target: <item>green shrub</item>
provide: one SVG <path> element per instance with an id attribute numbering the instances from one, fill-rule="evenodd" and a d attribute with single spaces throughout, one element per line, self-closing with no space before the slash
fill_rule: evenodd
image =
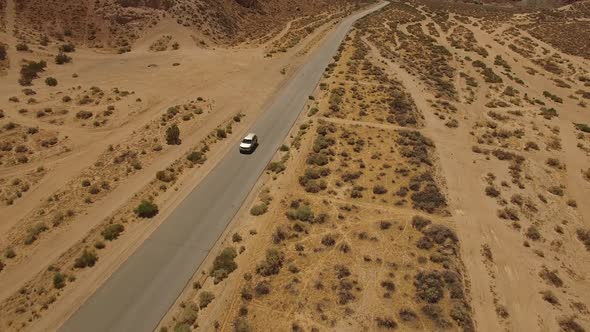
<path id="1" fill-rule="evenodd" d="M 145 218 L 151 218 L 158 214 L 159 211 L 157 205 L 149 201 L 145 200 L 143 200 L 135 210 L 135 214 L 136 213 L 138 217 Z"/>
<path id="2" fill-rule="evenodd" d="M 82 253 L 80 257 L 76 258 L 74 265 L 75 268 L 83 268 L 90 267 L 94 266 L 96 262 L 98 259 L 98 257 L 94 251 L 90 251 L 86 249 L 82 252 Z"/>
<path id="3" fill-rule="evenodd" d="M 118 238 L 119 235 L 123 232 L 125 228 L 124 225 L 120 224 L 111 224 L 107 226 L 106 226 L 101 233 L 101 234 L 105 240 L 112 241 Z"/>
<path id="4" fill-rule="evenodd" d="M 46 85 L 50 86 L 52 87 L 57 86 L 58 82 L 57 79 L 56 79 L 52 77 L 47 77 L 45 80 Z"/>
<path id="5" fill-rule="evenodd" d="M 255 205 L 251 208 L 250 213 L 254 216 L 259 216 L 265 214 L 268 210 L 268 205 L 264 203 L 259 204 Z"/>
<path id="6" fill-rule="evenodd" d="M 212 292 L 204 291 L 199 294 L 199 308 L 202 309 L 208 306 L 208 304 L 212 302 L 215 298 L 214 294 Z"/>
<path id="7" fill-rule="evenodd" d="M 213 265 L 210 271 L 210 275 L 214 277 L 214 283 L 218 283 L 224 279 L 232 272 L 237 268 L 237 263 L 233 260 L 237 257 L 237 253 L 235 249 L 231 247 L 227 247 L 214 259 Z"/>
<path id="8" fill-rule="evenodd" d="M 66 283 L 66 279 L 65 275 L 59 272 L 56 272 L 53 277 L 53 282 L 54 288 L 59 289 L 61 289 L 65 287 Z"/>
<path id="9" fill-rule="evenodd" d="M 180 135 L 180 131 L 179 127 L 175 124 L 171 125 L 166 131 L 166 141 L 168 145 L 180 145 L 181 143 Z"/>

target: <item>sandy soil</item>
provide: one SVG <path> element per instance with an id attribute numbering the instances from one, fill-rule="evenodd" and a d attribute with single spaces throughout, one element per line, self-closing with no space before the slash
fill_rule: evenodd
<path id="1" fill-rule="evenodd" d="M 413 4 L 393 4 L 358 23 L 319 88 L 286 145 L 262 181 L 208 261 L 162 324 L 170 330 L 190 325 L 199 330 L 339 330 L 434 330 L 535 331 L 581 331 L 590 328 L 588 266 L 590 210 L 585 203 L 590 196 L 589 165 L 588 61 L 554 39 L 541 40 L 530 27 L 517 25 L 533 19 L 526 11 L 464 5 L 445 5 L 450 12 L 442 12 L 437 4 L 422 2 Z M 410 199 L 395 197 L 406 183 L 395 175 L 405 162 L 395 138 L 408 127 L 417 130 L 434 143 L 431 151 L 434 182 L 444 192 L 446 208 L 424 211 Z M 410 225 L 413 215 L 423 216 L 457 231 L 460 257 L 447 257 L 447 267 L 434 254 L 420 248 L 420 232 Z M 442 311 L 434 316 L 421 292 L 419 273 L 434 270 L 456 272 L 464 277 L 459 285 L 465 291 L 464 305 L 453 296 L 432 300 Z M 215 269 L 215 258 L 224 258 L 223 248 L 235 247 L 237 268 L 224 280 Z M 326 213 L 326 221 L 296 220 L 297 205 L 309 206 L 315 215 Z M 389 298 L 382 279 L 389 277 L 396 287 Z M 393 220 L 391 231 L 378 228 L 378 221 Z M 409 168 L 409 178 L 420 173 L 420 168 Z M 325 167 L 315 177 L 310 168 Z M 375 242 L 365 244 L 363 232 Z M 385 272 L 392 265 L 403 269 Z M 254 216 L 265 205 L 262 216 Z M 322 162 L 321 152 L 330 156 Z M 348 271 L 342 272 L 338 265 L 344 265 Z M 576 18 L 583 21 L 584 11 Z M 362 164 L 360 175 L 354 172 Z"/>

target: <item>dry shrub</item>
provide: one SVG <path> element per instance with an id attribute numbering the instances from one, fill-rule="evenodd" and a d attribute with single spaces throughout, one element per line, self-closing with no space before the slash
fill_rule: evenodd
<path id="1" fill-rule="evenodd" d="M 588 229 L 578 229 L 576 233 L 578 238 L 585 246 L 588 251 L 590 251 L 590 230 Z"/>
<path id="2" fill-rule="evenodd" d="M 541 292 L 543 299 L 547 302 L 553 305 L 559 305 L 559 301 L 557 297 L 555 296 L 551 290 L 549 290 Z"/>
<path id="3" fill-rule="evenodd" d="M 558 271 L 556 270 L 550 271 L 547 267 L 543 267 L 541 271 L 539 272 L 539 276 L 547 282 L 556 287 L 562 287 L 564 283 L 563 283 L 562 279 L 558 276 Z"/>
<path id="4" fill-rule="evenodd" d="M 279 273 L 284 261 L 285 257 L 284 253 L 276 249 L 269 249 L 267 251 L 265 260 L 259 263 L 256 268 L 257 273 L 263 276 L 267 276 L 274 275 Z"/>
<path id="5" fill-rule="evenodd" d="M 424 228 L 432 224 L 432 220 L 431 222 L 430 220 L 420 216 L 414 216 L 412 220 L 412 226 L 416 229 L 420 231 Z"/>
<path id="6" fill-rule="evenodd" d="M 562 331 L 567 332 L 585 332 L 585 330 L 580 324 L 575 321 L 575 317 L 572 316 L 570 317 L 559 318 L 558 323 Z"/>
<path id="7" fill-rule="evenodd" d="M 416 275 L 414 283 L 416 290 L 417 295 L 420 299 L 429 303 L 437 303 L 443 298 L 444 294 L 444 283 L 443 279 L 441 275 L 438 271 L 431 271 L 429 272 L 420 272 Z"/>
<path id="8" fill-rule="evenodd" d="M 382 317 L 377 317 L 375 320 L 379 328 L 389 329 L 393 329 L 397 328 L 398 324 L 393 319 L 389 317 L 385 317 L 381 318 Z"/>
<path id="9" fill-rule="evenodd" d="M 442 309 L 438 305 L 434 304 L 425 304 L 421 309 L 422 313 L 428 318 L 435 323 L 436 326 L 442 329 L 450 328 L 451 324 L 444 316 Z"/>
<path id="10" fill-rule="evenodd" d="M 417 315 L 412 309 L 408 308 L 402 308 L 401 310 L 400 308 L 399 314 L 398 314 L 401 320 L 407 322 L 415 321 L 418 318 Z"/>
<path id="11" fill-rule="evenodd" d="M 530 226 L 529 226 L 526 232 L 526 236 L 530 239 L 534 241 L 537 241 L 541 239 L 541 235 L 537 227 L 533 225 L 532 225 Z"/>

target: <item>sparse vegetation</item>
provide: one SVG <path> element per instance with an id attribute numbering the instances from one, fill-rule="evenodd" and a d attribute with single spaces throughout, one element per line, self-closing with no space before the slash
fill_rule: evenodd
<path id="1" fill-rule="evenodd" d="M 157 205 L 152 202 L 145 200 L 143 200 L 135 210 L 136 215 L 141 218 L 151 218 L 157 215 L 159 211 Z"/>

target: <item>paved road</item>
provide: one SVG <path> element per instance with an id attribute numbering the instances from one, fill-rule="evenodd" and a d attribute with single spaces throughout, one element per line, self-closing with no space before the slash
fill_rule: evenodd
<path id="1" fill-rule="evenodd" d="M 153 331 L 161 319 L 168 311 L 241 206 L 274 154 L 287 135 L 319 81 L 326 67 L 355 20 L 384 5 L 347 17 L 329 36 L 277 95 L 275 100 L 256 122 L 251 130 L 259 135 L 261 144 L 253 155 L 241 155 L 236 149 L 231 151 L 132 255 L 59 330 L 64 332 L 121 331 Z"/>

